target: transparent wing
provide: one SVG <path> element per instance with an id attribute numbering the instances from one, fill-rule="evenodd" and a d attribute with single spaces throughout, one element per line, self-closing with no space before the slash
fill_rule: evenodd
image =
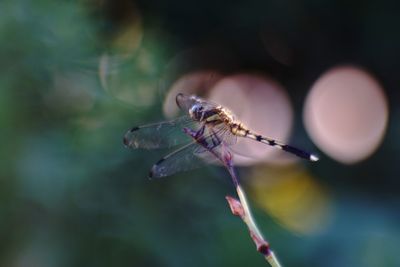
<path id="1" fill-rule="evenodd" d="M 202 146 L 195 141 L 169 154 L 158 161 L 152 168 L 149 175 L 150 178 L 159 178 L 172 175 L 178 172 L 186 171 L 197 168 L 205 164 L 210 163 L 217 162 L 218 159 L 209 152 L 201 147 Z"/>
<path id="2" fill-rule="evenodd" d="M 197 140 L 194 141 L 167 155 L 157 162 L 152 168 L 149 175 L 152 178 L 158 178 L 172 175 L 178 172 L 194 169 L 200 167 L 205 164 L 215 163 L 219 163 L 224 153 L 229 150 L 228 145 L 224 142 L 223 138 L 226 133 L 224 129 L 216 132 L 209 129 L 206 133 Z"/>
<path id="3" fill-rule="evenodd" d="M 154 149 L 159 148 L 167 148 L 192 141 L 190 137 L 185 134 L 182 130 L 184 127 L 188 127 L 192 129 L 196 130 L 200 127 L 198 123 L 194 121 L 188 116 L 184 116 L 173 120 L 157 123 L 134 127 L 128 131 L 124 136 L 123 140 L 124 144 L 128 147 L 135 148 Z"/>
<path id="4" fill-rule="evenodd" d="M 220 139 L 224 142 L 225 145 L 230 146 L 231 146 L 237 143 L 237 136 L 233 134 L 232 133 L 230 129 L 225 123 L 221 123 L 221 124 L 215 126 L 212 130 L 214 133 L 214 134 L 218 135 Z"/>

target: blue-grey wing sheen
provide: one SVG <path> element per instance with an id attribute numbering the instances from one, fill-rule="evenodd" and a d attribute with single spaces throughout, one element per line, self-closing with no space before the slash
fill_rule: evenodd
<path id="1" fill-rule="evenodd" d="M 176 150 L 164 157 L 155 164 L 153 166 L 149 175 L 150 178 L 159 178 L 172 175 L 177 172 L 186 171 L 197 168 L 205 164 L 218 163 L 223 157 L 223 153 L 229 150 L 229 144 L 226 144 L 223 139 L 224 135 L 229 134 L 222 128 L 217 132 L 205 130 L 204 136 L 200 137 L 200 139 L 194 141 L 191 137 L 192 142 Z"/>
<path id="2" fill-rule="evenodd" d="M 213 147 L 213 153 L 206 149 L 201 145 L 195 141 L 188 144 L 169 154 L 161 159 L 155 164 L 153 166 L 149 174 L 149 178 L 159 178 L 163 177 L 170 176 L 176 173 L 191 170 L 200 167 L 207 164 L 216 164 L 220 163 L 219 159 L 221 152 L 221 146 Z"/>
<path id="3" fill-rule="evenodd" d="M 134 127 L 127 132 L 124 136 L 123 140 L 124 144 L 128 147 L 135 148 L 154 149 L 161 148 L 168 148 L 182 144 L 187 143 L 193 140 L 183 132 L 183 127 L 189 127 L 195 129 L 199 127 L 196 124 L 191 118 L 187 116 L 183 116 L 173 120 L 157 123 Z"/>
<path id="4" fill-rule="evenodd" d="M 149 174 L 149 178 L 159 178 L 172 175 L 178 172 L 186 171 L 197 168 L 207 162 L 202 161 L 207 159 L 207 157 L 212 160 L 217 159 L 209 155 L 202 157 L 202 155 L 208 153 L 203 150 L 199 144 L 195 142 L 192 142 L 167 155 L 154 164 Z"/>

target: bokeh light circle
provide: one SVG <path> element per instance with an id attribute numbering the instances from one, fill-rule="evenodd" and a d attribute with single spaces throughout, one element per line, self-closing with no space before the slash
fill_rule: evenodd
<path id="1" fill-rule="evenodd" d="M 343 66 L 334 68 L 328 71 L 316 81 L 308 95 L 305 104 L 303 116 L 306 128 L 313 141 L 317 144 L 319 148 L 332 158 L 343 163 L 350 164 L 361 161 L 371 155 L 379 146 L 384 136 L 388 119 L 388 107 L 387 100 L 382 87 L 370 74 L 360 68 L 349 66 Z"/>

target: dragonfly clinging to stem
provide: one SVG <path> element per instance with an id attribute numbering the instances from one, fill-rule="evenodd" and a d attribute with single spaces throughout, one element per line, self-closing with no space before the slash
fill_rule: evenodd
<path id="1" fill-rule="evenodd" d="M 238 137 L 247 138 L 282 150 L 311 161 L 317 161 L 318 157 L 315 155 L 294 147 L 264 136 L 254 132 L 234 117 L 233 113 L 228 109 L 222 106 L 193 95 L 178 94 L 176 97 L 176 103 L 185 115 L 174 120 L 134 127 L 125 134 L 123 141 L 126 146 L 132 148 L 140 148 L 151 149 L 171 147 L 179 145 L 186 142 L 188 143 L 159 160 L 152 168 L 149 175 L 151 177 L 162 177 L 171 175 L 179 171 L 191 169 L 199 165 L 200 162 L 213 162 L 218 160 L 215 156 L 226 152 L 230 146 L 236 143 Z"/>

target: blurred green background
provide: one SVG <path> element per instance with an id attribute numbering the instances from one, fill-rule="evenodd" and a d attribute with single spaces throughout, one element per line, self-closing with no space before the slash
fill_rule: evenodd
<path id="1" fill-rule="evenodd" d="M 350 63 L 361 65 L 373 72 L 383 86 L 388 97 L 390 109 L 388 128 L 382 144 L 370 158 L 353 165 L 343 165 L 323 156 L 317 164 L 302 163 L 290 170 L 267 166 L 241 169 L 240 173 L 259 225 L 284 266 L 400 266 L 399 159 L 400 145 L 399 76 L 400 19 L 399 8 L 383 1 L 256 1 L 243 2 L 131 0 L 109 1 L 103 0 L 57 1 L 1 0 L 0 5 L 0 171 L 0 266 L 26 267 L 39 266 L 266 266 L 266 262 L 256 251 L 243 223 L 229 212 L 224 196 L 235 193 L 226 172 L 216 167 L 205 168 L 154 181 L 147 180 L 148 169 L 167 151 L 131 151 L 122 146 L 122 137 L 126 130 L 135 125 L 162 120 L 162 104 L 168 87 L 180 75 L 197 69 L 210 68 L 227 73 L 248 70 L 268 73 L 287 87 L 295 108 L 295 128 L 291 139 L 312 148 L 301 121 L 302 104 L 310 87 L 322 72 L 335 64 Z M 300 190 L 311 197 L 302 204 L 293 199 L 286 208 L 301 207 L 296 216 L 287 218 L 269 212 L 261 203 L 268 201 L 280 204 Z M 301 181 L 276 186 L 255 183 L 249 177 L 258 171 L 270 176 L 295 173 Z M 289 58 L 273 58 L 264 50 L 265 34 L 284 42 L 292 50 Z M 319 212 L 310 214 L 317 204 Z"/>

